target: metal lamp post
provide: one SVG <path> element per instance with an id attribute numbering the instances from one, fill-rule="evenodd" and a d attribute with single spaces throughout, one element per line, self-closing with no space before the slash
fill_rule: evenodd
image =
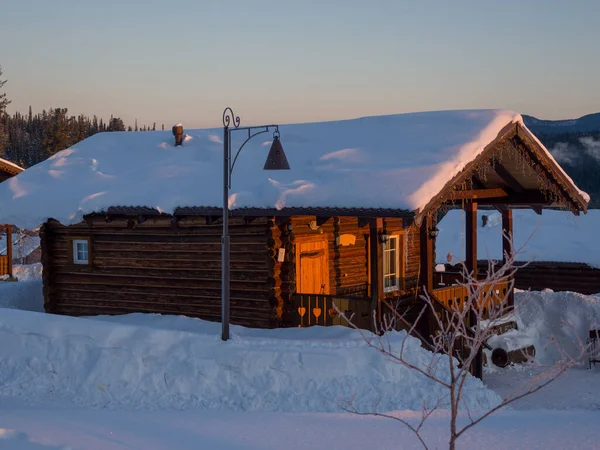
<path id="1" fill-rule="evenodd" d="M 240 127 L 240 117 L 235 115 L 231 107 L 226 107 L 223 113 L 224 136 L 223 141 L 224 148 L 223 173 L 223 196 L 222 219 L 223 224 L 222 243 L 222 340 L 227 341 L 229 337 L 230 307 L 230 242 L 228 221 L 229 217 L 229 191 L 231 187 L 231 175 L 238 157 L 247 142 L 256 136 L 270 131 L 274 129 L 272 145 L 263 168 L 265 170 L 290 170 L 289 165 L 280 141 L 279 126 L 274 124 L 249 127 Z M 247 137 L 235 154 L 232 161 L 231 142 L 231 135 L 232 131 L 247 131 Z"/>

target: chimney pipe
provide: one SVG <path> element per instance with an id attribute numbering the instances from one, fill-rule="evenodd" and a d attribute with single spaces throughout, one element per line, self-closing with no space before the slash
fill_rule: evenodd
<path id="1" fill-rule="evenodd" d="M 183 126 L 180 122 L 179 124 L 173 126 L 172 128 L 172 132 L 175 137 L 175 146 L 182 145 L 183 143 L 183 139 L 184 135 Z"/>

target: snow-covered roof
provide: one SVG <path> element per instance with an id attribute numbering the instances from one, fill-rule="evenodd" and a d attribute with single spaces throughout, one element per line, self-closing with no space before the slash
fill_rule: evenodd
<path id="1" fill-rule="evenodd" d="M 264 134 L 253 139 L 244 148 L 233 171 L 230 208 L 300 208 L 304 207 L 375 208 L 414 211 L 421 209 L 467 164 L 475 159 L 506 125 L 513 123 L 523 124 L 521 116 L 515 112 L 496 110 L 463 110 L 389 115 L 330 122 L 280 125 L 281 140 L 291 168 L 287 171 L 264 171 L 263 166 L 271 144 L 271 135 Z M 0 185 L 0 221 L 33 228 L 51 217 L 67 224 L 79 221 L 84 214 L 106 210 L 112 206 L 145 206 L 170 214 L 178 207 L 222 207 L 223 129 L 186 130 L 184 146 L 175 147 L 171 131 L 99 133 L 33 167 Z M 232 148 L 236 150 L 248 134 L 241 131 L 232 133 Z"/>

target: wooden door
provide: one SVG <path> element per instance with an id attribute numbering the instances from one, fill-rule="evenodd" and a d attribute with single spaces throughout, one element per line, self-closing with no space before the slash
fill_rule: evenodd
<path id="1" fill-rule="evenodd" d="M 309 240 L 297 240 L 296 259 L 297 274 L 296 274 L 297 292 L 311 294 L 329 294 L 328 246 L 327 239 L 324 237 L 317 240 L 313 238 Z"/>

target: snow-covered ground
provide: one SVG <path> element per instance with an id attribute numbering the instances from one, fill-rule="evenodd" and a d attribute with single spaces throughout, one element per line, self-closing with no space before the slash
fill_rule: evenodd
<path id="1" fill-rule="evenodd" d="M 354 331 L 340 327 L 304 329 L 261 330 L 233 327 L 233 338 L 224 344 L 219 338 L 220 325 L 186 317 L 135 314 L 116 317 L 76 318 L 41 314 L 41 282 L 37 280 L 20 283 L 0 283 L 0 431 L 0 449 L 209 449 L 407 449 L 420 448 L 416 439 L 400 424 L 393 420 L 342 413 L 335 400 L 354 398 L 356 405 L 367 412 L 379 401 L 379 409 L 416 422 L 422 402 L 434 399 L 441 391 L 415 374 L 402 369 L 364 346 Z M 597 448 L 600 441 L 600 389 L 600 368 L 592 371 L 577 366 L 544 390 L 491 417 L 461 438 L 459 448 L 535 449 Z M 517 320 L 522 331 L 539 347 L 553 338 L 563 344 L 574 343 L 599 316 L 600 296 L 545 292 L 517 294 Z M 467 395 L 471 407 L 488 408 L 518 384 L 538 374 L 544 367 L 539 365 L 486 371 L 484 384 L 471 379 Z M 449 412 L 441 410 L 431 418 L 422 433 L 431 448 L 446 448 Z M 428 353 L 411 340 L 411 354 L 416 360 L 428 358 Z M 539 353 L 542 364 L 552 363 L 557 357 L 549 351 Z M 574 330 L 558 319 L 564 315 Z"/>
<path id="2" fill-rule="evenodd" d="M 557 261 L 586 263 L 600 268 L 600 241 L 597 237 L 597 231 L 600 226 L 600 210 L 589 210 L 587 214 L 576 217 L 571 212 L 552 210 L 544 210 L 541 216 L 530 210 L 513 210 L 515 250 L 526 244 L 517 257 L 523 261 Z M 452 210 L 437 224 L 440 231 L 436 243 L 437 263 L 446 263 L 446 258 L 449 251 L 454 257 L 453 264 L 464 259 L 465 251 L 464 228 L 464 213 L 459 210 Z M 502 249 L 501 218 L 499 211 L 478 211 L 478 259 L 502 259 Z M 487 225 L 482 227 L 482 215 L 488 215 Z"/>

